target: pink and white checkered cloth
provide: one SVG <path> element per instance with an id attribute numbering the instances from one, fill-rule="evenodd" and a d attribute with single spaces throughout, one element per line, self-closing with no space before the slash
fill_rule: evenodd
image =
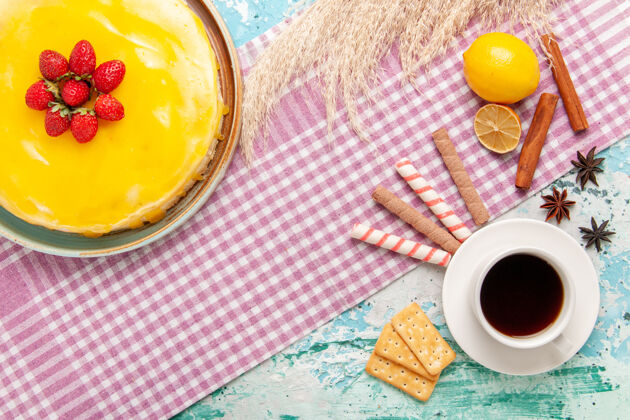
<path id="1" fill-rule="evenodd" d="M 451 55 L 435 63 L 429 76 L 418 79 L 425 95 L 399 86 L 399 66 L 393 56 L 386 60 L 380 99 L 375 105 L 361 104 L 360 114 L 374 142 L 370 145 L 360 142 L 350 129 L 342 110 L 337 117 L 333 149 L 328 145 L 324 106 L 313 86 L 294 87 L 284 99 L 271 126 L 271 141 L 264 157 L 258 158 L 255 169 L 248 171 L 238 156 L 215 194 L 200 212 L 173 235 L 141 250 L 118 256 L 90 260 L 60 258 L 32 252 L 4 240 L 0 241 L 0 418 L 146 418 L 171 416 L 279 351 L 317 327 L 381 289 L 417 264 L 414 260 L 353 241 L 348 233 L 356 221 L 369 221 L 372 226 L 420 241 L 426 241 L 370 200 L 370 192 L 379 182 L 433 218 L 392 167 L 401 156 L 408 156 L 471 228 L 473 223 L 432 142 L 431 132 L 445 125 L 485 203 L 494 217 L 527 198 L 513 187 L 518 153 L 498 156 L 482 148 L 473 135 L 472 118 L 482 102 L 467 87 L 461 71 L 461 53 L 477 34 L 474 27 Z M 629 132 L 630 60 L 630 1 L 571 1 L 555 11 L 559 19 L 555 31 L 592 127 L 585 134 L 573 135 L 563 108 L 558 107 L 530 195 L 568 170 L 576 150 L 586 151 L 595 144 L 602 150 Z M 526 131 L 539 95 L 542 91 L 557 92 L 547 65 L 541 62 L 543 76 L 538 92 L 517 107 Z M 276 29 L 239 49 L 246 69 Z"/>

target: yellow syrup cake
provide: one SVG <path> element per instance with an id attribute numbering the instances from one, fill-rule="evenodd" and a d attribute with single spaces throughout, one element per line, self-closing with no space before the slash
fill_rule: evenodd
<path id="1" fill-rule="evenodd" d="M 0 106 L 0 205 L 22 220 L 52 229 L 95 236 L 117 230 L 137 227 L 160 219 L 202 175 L 214 152 L 225 107 L 221 102 L 217 82 L 218 64 L 201 21 L 182 0 L 38 0 L 13 1 L 0 0 L 0 87 L 3 91 Z M 119 121 L 98 120 L 98 133 L 87 143 L 78 143 L 69 130 L 57 137 L 48 136 L 44 127 L 45 113 L 25 106 L 25 91 L 41 77 L 37 59 L 43 50 L 57 50 L 67 58 L 76 42 L 87 39 L 94 49 L 97 65 L 109 60 L 121 60 L 126 68 L 124 80 L 112 93 L 124 106 L 124 118 Z"/>

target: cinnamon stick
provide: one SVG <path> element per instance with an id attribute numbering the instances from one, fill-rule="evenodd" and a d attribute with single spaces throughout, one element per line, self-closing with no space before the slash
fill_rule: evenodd
<path id="1" fill-rule="evenodd" d="M 542 36 L 542 41 L 544 46 L 548 53 L 548 57 L 552 66 L 552 72 L 562 98 L 564 106 L 572 128 L 576 132 L 583 131 L 589 127 L 582 105 L 576 91 L 565 62 L 554 34 L 550 33 Z"/>
<path id="2" fill-rule="evenodd" d="M 410 225 L 416 230 L 426 236 L 432 241 L 438 244 L 446 251 L 454 254 L 461 244 L 447 231 L 443 229 L 399 198 L 389 190 L 380 185 L 372 192 L 372 198 L 391 212 Z"/>
<path id="3" fill-rule="evenodd" d="M 548 93 L 543 93 L 540 98 L 528 132 L 522 148 L 519 160 L 515 183 L 516 187 L 526 189 L 530 188 L 534 173 L 536 169 L 540 154 L 545 141 L 550 124 L 552 120 L 559 97 L 556 95 Z"/>
<path id="4" fill-rule="evenodd" d="M 432 134 L 434 142 L 440 153 L 444 162 L 464 201 L 476 225 L 481 225 L 489 220 L 489 213 L 473 184 L 468 174 L 451 141 L 445 128 L 441 128 Z"/>

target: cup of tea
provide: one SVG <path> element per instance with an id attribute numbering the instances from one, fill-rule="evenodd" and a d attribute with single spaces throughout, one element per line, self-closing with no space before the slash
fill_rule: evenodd
<path id="1" fill-rule="evenodd" d="M 481 271 L 473 287 L 472 304 L 473 310 L 478 320 L 486 332 L 497 341 L 514 348 L 525 349 L 539 347 L 551 342 L 560 350 L 571 345 L 562 334 L 569 322 L 574 309 L 575 299 L 574 285 L 572 279 L 567 275 L 562 263 L 547 251 L 532 247 L 522 247 L 507 250 L 491 258 Z"/>

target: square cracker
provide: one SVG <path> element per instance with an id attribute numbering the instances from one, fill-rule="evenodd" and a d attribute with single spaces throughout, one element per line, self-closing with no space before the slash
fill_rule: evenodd
<path id="1" fill-rule="evenodd" d="M 456 355 L 450 346 L 442 337 L 418 304 L 414 302 L 397 314 L 392 320 L 392 324 L 395 330 L 401 337 L 430 374 L 437 374 L 455 359 Z"/>
<path id="2" fill-rule="evenodd" d="M 439 378 L 439 374 L 433 375 L 428 372 L 395 330 L 389 322 L 385 326 L 374 348 L 374 353 L 391 361 L 393 361 L 414 372 L 430 380 L 435 381 Z"/>
<path id="3" fill-rule="evenodd" d="M 436 384 L 436 382 L 423 377 L 394 362 L 373 353 L 367 363 L 365 368 L 367 373 L 386 382 L 422 401 L 427 401 L 431 395 Z"/>

